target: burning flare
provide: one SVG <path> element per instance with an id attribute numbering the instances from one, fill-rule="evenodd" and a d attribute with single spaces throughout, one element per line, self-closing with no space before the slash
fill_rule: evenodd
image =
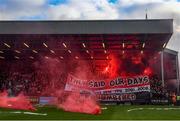
<path id="1" fill-rule="evenodd" d="M 1 93 L 0 94 L 0 107 L 5 108 L 13 109 L 24 110 L 29 110 L 33 111 L 36 110 L 32 105 L 28 99 L 28 98 L 23 95 L 22 93 L 20 94 L 16 97 L 9 97 L 7 92 L 5 91 Z"/>
<path id="2" fill-rule="evenodd" d="M 76 112 L 83 113 L 92 114 L 96 115 L 101 114 L 101 109 L 99 105 L 97 103 L 95 97 L 88 95 L 84 95 L 77 92 L 67 92 L 69 93 L 68 95 L 66 91 L 66 93 L 67 95 L 62 97 L 65 97 L 65 99 L 61 99 L 63 94 L 61 92 L 59 96 L 58 96 L 59 98 L 55 105 L 59 108 L 60 108 L 66 111 L 72 112 Z M 64 91 L 63 93 L 65 94 Z"/>

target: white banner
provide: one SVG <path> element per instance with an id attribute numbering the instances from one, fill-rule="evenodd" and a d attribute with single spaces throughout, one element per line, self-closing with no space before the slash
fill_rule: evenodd
<path id="1" fill-rule="evenodd" d="M 97 94 L 116 94 L 129 93 L 142 92 L 143 91 L 150 92 L 150 85 L 146 85 L 142 86 L 134 87 L 127 88 L 123 88 L 111 89 L 101 90 L 93 91 Z"/>
<path id="2" fill-rule="evenodd" d="M 119 94 L 128 93 L 143 92 L 150 92 L 150 85 L 148 76 L 140 76 L 129 78 L 120 78 L 120 77 L 113 80 L 104 80 L 98 81 L 86 80 L 82 80 L 77 78 L 72 75 L 69 75 L 68 78 L 67 82 L 65 86 L 65 90 L 68 91 L 88 91 L 92 91 L 96 93 L 97 94 Z"/>

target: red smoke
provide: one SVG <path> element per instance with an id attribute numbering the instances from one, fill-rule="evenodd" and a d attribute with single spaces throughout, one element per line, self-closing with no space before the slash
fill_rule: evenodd
<path id="1" fill-rule="evenodd" d="M 153 73 L 151 68 L 150 67 L 146 67 L 148 68 L 145 68 L 143 74 L 146 75 L 151 76 Z"/>
<path id="2" fill-rule="evenodd" d="M 118 76 L 118 68 L 119 68 L 121 63 L 119 62 L 121 61 L 119 61 L 115 58 L 116 57 L 111 55 L 111 59 L 108 64 L 107 67 L 106 66 L 103 72 L 105 74 L 109 75 L 109 78 L 114 78 Z"/>
<path id="3" fill-rule="evenodd" d="M 20 94 L 16 97 L 9 97 L 7 92 L 6 91 L 1 93 L 0 94 L 0 107 L 5 108 L 15 109 L 22 110 L 29 110 L 33 111 L 36 110 L 32 105 L 28 99 L 27 97 L 26 97 L 22 94 Z"/>
<path id="4" fill-rule="evenodd" d="M 73 60 L 59 61 L 56 59 L 52 58 L 48 57 L 50 58 L 43 58 L 35 64 L 36 69 L 35 70 L 41 73 L 39 75 L 37 72 L 36 78 L 42 82 L 42 83 L 46 82 L 47 83 L 45 86 L 45 90 L 43 90 L 41 94 L 44 95 L 50 95 L 56 97 L 57 97 L 58 100 L 54 103 L 57 107 L 62 109 L 66 111 L 93 114 L 99 114 L 101 113 L 101 109 L 97 102 L 96 98 L 90 95 L 92 94 L 85 95 L 80 93 L 83 89 L 76 90 L 76 92 L 72 91 L 73 92 L 68 92 L 64 90 L 66 84 L 67 78 L 67 74 L 69 73 L 74 75 L 80 79 L 83 80 L 90 80 L 94 78 L 96 79 L 97 78 L 93 76 L 96 74 L 92 72 L 91 66 L 88 62 L 80 60 Z M 119 76 L 130 76 L 143 75 L 147 75 L 151 74 L 151 70 L 149 67 L 147 59 L 139 55 L 133 56 L 135 55 L 130 55 L 125 57 L 121 57 L 113 55 L 110 55 L 111 60 L 109 62 L 102 72 L 103 74 L 108 75 L 108 78 L 116 78 Z M 65 78 L 62 78 L 62 75 L 65 75 Z M 42 78 L 45 77 L 47 78 Z"/>
<path id="5" fill-rule="evenodd" d="M 47 58 L 42 57 L 38 61 L 34 63 L 32 67 L 35 74 L 34 87 L 29 87 L 30 91 L 29 92 L 39 92 L 39 96 L 52 96 L 57 97 L 58 100 L 53 103 L 59 108 L 61 108 L 66 111 L 74 112 L 78 112 L 92 114 L 101 114 L 101 109 L 98 103 L 97 104 L 97 99 L 90 94 L 83 95 L 79 93 L 84 89 L 80 89 L 75 92 L 68 92 L 64 90 L 66 83 L 68 74 L 72 74 L 80 79 L 85 80 L 90 80 L 94 79 L 98 80 L 102 77 L 96 76 L 97 72 L 98 71 L 94 71 L 90 61 L 74 60 L 69 59 L 65 60 L 57 60 L 59 59 L 49 57 Z M 107 65 L 102 72 L 103 77 L 109 78 L 116 78 L 119 76 L 123 77 L 126 76 L 149 75 L 153 73 L 149 66 L 148 59 L 140 55 L 133 54 L 129 55 L 109 55 L 110 60 Z M 4 107 L 8 108 L 28 110 L 34 110 L 33 106 L 29 102 L 26 97 L 21 94 L 18 96 L 9 98 L 5 92 L 0 95 L 0 107 Z M 35 91 L 33 91 L 33 88 L 36 88 Z"/>
<path id="6" fill-rule="evenodd" d="M 101 114 L 101 109 L 99 105 L 97 103 L 95 97 L 88 95 L 81 94 L 77 92 L 66 92 L 65 95 L 66 93 L 65 99 L 62 99 L 62 93 L 57 97 L 59 98 L 58 101 L 54 104 L 59 108 L 61 108 L 66 111 L 75 112 L 91 114 L 96 114 L 94 115 Z"/>
<path id="7" fill-rule="evenodd" d="M 132 76 L 142 75 L 146 75 L 150 76 L 153 73 L 152 70 L 149 65 L 148 58 L 145 57 L 140 54 L 128 54 L 126 55 L 120 56 L 114 55 L 110 55 L 111 60 L 109 61 L 107 66 L 105 67 L 103 72 L 101 73 L 108 75 L 109 78 L 117 78 L 119 76 L 123 77 Z"/>
<path id="8" fill-rule="evenodd" d="M 44 81 L 46 81 L 45 90 L 42 90 L 42 94 L 41 95 L 53 96 L 57 98 L 58 100 L 54 102 L 54 105 L 66 111 L 83 113 L 94 114 L 99 114 L 101 113 L 101 109 L 97 102 L 96 98 L 89 94 L 88 95 L 80 94 L 81 90 L 79 89 L 75 91 L 77 92 L 71 91 L 73 92 L 68 92 L 64 90 L 66 84 L 67 78 L 68 77 L 62 78 L 62 76 L 67 74 L 68 73 L 72 73 L 78 77 L 78 78 L 86 80 L 87 79 L 92 76 L 91 69 L 89 69 L 90 67 L 86 62 L 73 60 L 69 62 L 67 61 L 57 61 L 57 59 L 51 58 L 49 56 L 48 60 L 47 58 L 41 58 L 40 62 L 35 63 L 36 71 L 40 72 L 41 73 L 37 73 L 37 79 L 43 81 L 40 83 L 44 83 Z M 40 79 L 43 77 L 48 77 L 45 79 Z"/>

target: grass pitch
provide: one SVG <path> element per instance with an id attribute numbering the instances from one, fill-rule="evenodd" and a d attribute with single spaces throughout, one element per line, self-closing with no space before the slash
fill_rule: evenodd
<path id="1" fill-rule="evenodd" d="M 107 109 L 103 110 L 101 115 L 96 115 L 84 114 L 78 113 L 66 112 L 60 109 L 58 109 L 54 107 L 40 107 L 36 109 L 39 109 L 33 113 L 43 114 L 41 115 L 36 115 L 32 114 L 27 111 L 21 111 L 6 109 L 0 109 L 0 120 L 73 120 L 71 119 L 80 120 L 126 120 L 142 120 L 140 119 L 147 120 L 180 120 L 180 106 L 165 106 L 145 105 L 120 105 L 118 106 L 114 105 L 111 105 L 107 106 L 101 106 L 103 107 L 107 107 Z"/>

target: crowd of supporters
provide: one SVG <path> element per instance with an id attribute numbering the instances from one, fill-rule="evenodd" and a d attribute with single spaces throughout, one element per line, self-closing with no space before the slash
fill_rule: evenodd
<path id="1" fill-rule="evenodd" d="M 8 75 L 4 73 L 0 73 L 0 91 L 8 91 L 9 95 L 17 95 L 20 93 L 24 93 L 25 95 L 34 96 L 44 95 L 48 94 L 49 91 L 53 88 L 60 88 L 65 85 L 64 76 L 65 75 L 60 75 L 58 79 L 57 80 L 53 82 L 49 76 L 48 74 L 40 73 L 42 72 L 38 71 L 34 73 L 24 74 L 17 72 L 12 73 L 8 74 Z"/>
<path id="2" fill-rule="evenodd" d="M 151 98 L 154 99 L 167 99 L 169 95 L 166 87 L 163 87 L 162 82 L 158 77 L 157 75 L 153 75 L 150 79 L 151 91 Z"/>
<path id="3" fill-rule="evenodd" d="M 8 91 L 9 95 L 11 95 L 13 96 L 23 92 L 26 95 L 31 96 L 35 96 L 46 95 L 46 93 L 48 97 L 49 93 L 46 92 L 51 90 L 51 88 L 62 88 L 62 85 L 65 85 L 66 82 L 64 81 L 65 79 L 65 75 L 60 75 L 58 80 L 57 78 L 55 82 L 49 80 L 53 78 L 50 78 L 48 74 L 42 73 L 41 71 L 37 71 L 37 72 L 26 74 L 19 73 L 17 72 L 11 73 L 8 75 L 4 73 L 0 73 L 0 91 L 4 91 L 4 90 Z M 150 79 L 151 91 L 151 99 L 156 99 L 160 100 L 162 99 L 166 99 L 170 98 L 171 94 L 174 94 L 174 90 L 172 86 L 167 84 L 164 85 L 166 86 L 162 86 L 162 82 L 158 77 L 157 75 L 153 75 Z"/>
<path id="4" fill-rule="evenodd" d="M 38 83 L 34 83 L 33 78 L 32 80 L 33 76 L 34 75 L 28 74 L 30 75 L 21 75 L 20 73 L 14 72 L 16 73 L 12 73 L 8 75 L 2 75 L 1 73 L 0 80 L 0 87 L 1 91 L 5 91 L 4 90 L 8 91 L 9 95 L 16 95 L 20 93 L 20 92 L 24 92 L 23 93 L 28 95 L 29 93 L 34 94 L 36 93 L 33 92 L 36 92 L 37 94 L 39 88 L 38 87 Z"/>
<path id="5" fill-rule="evenodd" d="M 177 89 L 175 84 L 168 81 L 165 81 L 164 86 L 162 85 L 162 81 L 159 79 L 157 75 L 153 75 L 155 76 L 152 76 L 150 80 L 151 86 L 151 99 L 154 100 L 152 99 L 157 100 L 162 100 L 160 101 L 166 100 L 168 100 L 166 101 L 170 104 L 174 104 L 176 103 L 176 99 L 177 93 L 176 95 Z"/>

